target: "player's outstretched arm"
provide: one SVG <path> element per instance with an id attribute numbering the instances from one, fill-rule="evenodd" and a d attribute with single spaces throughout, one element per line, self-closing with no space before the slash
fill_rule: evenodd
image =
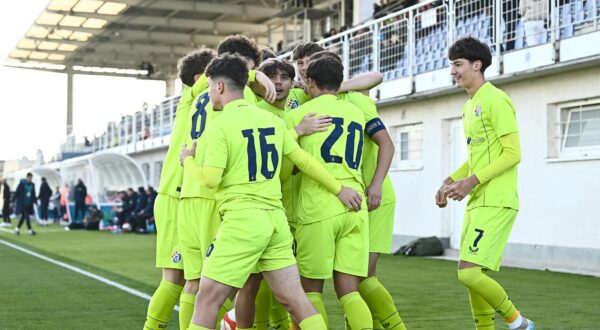
<path id="1" fill-rule="evenodd" d="M 387 130 L 382 129 L 371 136 L 371 140 L 379 147 L 375 172 L 371 182 L 367 188 L 366 192 L 367 198 L 368 210 L 371 211 L 378 208 L 381 202 L 383 181 L 388 172 L 392 162 L 395 148 Z"/>
<path id="2" fill-rule="evenodd" d="M 297 137 L 305 136 L 310 135 L 317 132 L 322 132 L 327 131 L 327 127 L 331 125 L 332 121 L 331 117 L 327 115 L 317 116 L 315 112 L 310 112 L 304 116 L 301 122 L 294 128 Z"/>
<path id="3" fill-rule="evenodd" d="M 368 95 L 369 90 L 377 86 L 382 83 L 383 79 L 383 74 L 379 72 L 373 71 L 375 72 L 369 72 L 358 75 L 343 82 L 342 83 L 338 92 L 341 93 L 350 91 L 354 91 L 361 92 Z"/>
<path id="4" fill-rule="evenodd" d="M 357 192 L 350 188 L 344 187 L 312 156 L 302 149 L 299 148 L 285 156 L 293 163 L 306 175 L 325 187 L 329 191 L 337 196 L 340 200 L 347 207 L 356 211 L 360 210 L 362 201 L 362 197 Z"/>
<path id="5" fill-rule="evenodd" d="M 194 85 L 190 88 L 192 88 L 191 92 L 192 98 L 192 100 L 196 98 L 200 93 L 208 88 L 208 78 L 203 74 L 195 81 Z"/>
<path id="6" fill-rule="evenodd" d="M 195 140 L 192 147 L 188 149 L 184 144 L 180 156 L 180 164 L 184 167 L 184 171 L 190 173 L 193 178 L 199 181 L 203 185 L 209 188 L 213 188 L 217 187 L 221 180 L 224 171 L 222 168 L 212 167 L 206 167 L 198 165 L 194 160 L 194 156 L 196 153 L 196 149 L 197 143 Z"/>
<path id="7" fill-rule="evenodd" d="M 275 86 L 271 80 L 261 71 L 256 71 L 250 70 L 249 77 L 248 85 L 253 92 L 264 99 L 269 103 L 274 103 L 276 96 L 276 91 Z M 250 73 L 254 72 L 254 74 L 250 74 Z"/>

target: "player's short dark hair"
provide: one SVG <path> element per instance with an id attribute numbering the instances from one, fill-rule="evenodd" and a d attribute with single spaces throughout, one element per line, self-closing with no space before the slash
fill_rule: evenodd
<path id="1" fill-rule="evenodd" d="M 262 72 L 268 76 L 275 75 L 279 71 L 283 72 L 289 76 L 292 81 L 295 77 L 295 68 L 289 63 L 283 60 L 276 58 L 271 58 L 263 62 L 262 62 L 258 69 L 258 70 Z"/>
<path id="2" fill-rule="evenodd" d="M 213 59 L 206 70 L 205 75 L 214 79 L 219 78 L 225 78 L 228 80 L 229 86 L 237 90 L 242 91 L 244 88 L 248 80 L 248 74 L 247 63 L 240 55 L 225 53 Z"/>
<path id="3" fill-rule="evenodd" d="M 29 171 L 26 175 L 26 177 L 31 177 L 34 175 L 30 172 Z"/>
<path id="4" fill-rule="evenodd" d="M 318 60 L 318 59 L 327 57 L 332 58 L 342 63 L 342 60 L 339 55 L 333 52 L 324 50 L 313 54 L 310 56 L 309 61 L 313 61 Z"/>
<path id="5" fill-rule="evenodd" d="M 338 90 L 343 80 L 343 65 L 335 59 L 330 57 L 324 57 L 315 61 L 311 61 L 307 69 L 306 74 L 307 78 L 313 79 L 319 89 L 334 90 Z"/>
<path id="6" fill-rule="evenodd" d="M 448 51 L 448 56 L 451 61 L 459 59 L 465 59 L 472 63 L 475 61 L 481 61 L 482 65 L 481 69 L 482 75 L 491 64 L 492 58 L 490 49 L 488 45 L 473 37 L 465 37 L 460 39 L 459 39 L 452 44 Z"/>
<path id="7" fill-rule="evenodd" d="M 212 49 L 204 48 L 205 49 L 196 50 L 191 52 L 187 54 L 179 60 L 178 66 L 179 76 L 181 80 L 185 85 L 189 86 L 193 86 L 194 82 L 194 76 L 197 74 L 202 74 L 205 70 L 210 61 L 215 57 L 215 53 Z"/>
<path id="8" fill-rule="evenodd" d="M 242 35 L 231 35 L 222 40 L 218 46 L 217 51 L 218 55 L 221 55 L 225 53 L 238 54 L 246 59 L 253 60 L 256 65 L 260 64 L 260 53 L 256 44 L 254 40 Z"/>
<path id="9" fill-rule="evenodd" d="M 313 54 L 324 50 L 324 48 L 320 45 L 314 42 L 306 42 L 298 45 L 294 48 L 292 56 L 292 60 L 295 61 L 302 58 L 313 55 Z"/>
<path id="10" fill-rule="evenodd" d="M 257 65 L 263 62 L 268 59 L 272 58 L 276 58 L 277 56 L 270 47 L 262 45 L 259 46 L 260 59 L 260 63 L 257 63 Z"/>

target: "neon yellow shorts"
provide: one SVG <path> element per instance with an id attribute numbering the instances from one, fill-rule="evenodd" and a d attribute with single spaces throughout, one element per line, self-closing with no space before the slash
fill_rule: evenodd
<path id="1" fill-rule="evenodd" d="M 300 275 L 312 279 L 326 279 L 331 278 L 334 270 L 342 273 L 364 277 L 368 275 L 369 230 L 368 213 L 364 207 L 360 212 L 347 212 L 322 221 L 306 224 L 298 223 L 296 231 L 297 253 L 297 259 Z"/>
<path id="2" fill-rule="evenodd" d="M 233 287 L 242 288 L 251 273 L 257 270 L 261 272 L 281 269 L 296 264 L 292 251 L 292 238 L 284 211 L 280 209 L 243 209 L 245 210 L 225 211 L 222 216 L 222 222 L 215 239 L 207 251 L 202 276 Z"/>
<path id="3" fill-rule="evenodd" d="M 463 230 L 461 238 L 460 260 L 470 262 L 491 270 L 498 271 L 500 267 L 503 252 L 518 212 L 517 210 L 509 208 L 495 207 L 478 207 L 466 211 L 463 223 Z"/>
<path id="4" fill-rule="evenodd" d="M 215 200 L 203 198 L 184 198 L 179 201 L 178 222 L 179 242 L 184 268 L 184 278 L 187 280 L 194 280 L 200 278 L 203 265 L 204 257 L 217 232 L 220 222 L 220 218 Z"/>
<path id="5" fill-rule="evenodd" d="M 156 258 L 156 267 L 160 268 L 183 269 L 183 265 L 181 261 L 181 255 L 178 244 L 177 218 L 178 204 L 178 198 L 168 195 L 159 193 L 156 198 L 154 208 L 155 222 L 157 233 Z"/>
<path id="6" fill-rule="evenodd" d="M 394 224 L 395 202 L 381 205 L 376 209 L 370 212 L 369 213 L 369 252 L 374 253 L 381 253 L 390 254 L 392 249 L 393 229 Z"/>

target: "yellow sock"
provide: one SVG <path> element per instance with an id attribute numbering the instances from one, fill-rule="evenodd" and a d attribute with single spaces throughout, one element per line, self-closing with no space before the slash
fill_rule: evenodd
<path id="1" fill-rule="evenodd" d="M 183 287 L 162 279 L 151 299 L 148 308 L 146 320 L 144 325 L 144 329 L 152 330 L 165 328 L 169 320 L 174 307 L 178 300 Z"/>
<path id="2" fill-rule="evenodd" d="M 367 304 L 372 313 L 373 319 L 377 321 L 379 329 L 394 330 L 402 330 L 406 329 L 393 300 L 390 294 L 380 282 L 377 278 L 373 276 L 362 281 L 359 285 L 359 291 L 361 296 Z M 378 329 L 375 326 L 374 329 Z"/>
<path id="3" fill-rule="evenodd" d="M 322 296 L 322 294 L 317 292 L 309 292 L 307 293 L 306 293 L 308 298 L 313 305 L 315 307 L 322 317 L 324 321 L 327 328 L 329 327 L 328 320 L 328 318 L 326 310 Z"/>
<path id="4" fill-rule="evenodd" d="M 355 330 L 368 329 L 373 329 L 373 325 L 372 316 L 366 303 L 362 298 L 358 292 L 352 292 L 347 294 L 339 299 L 347 319 L 347 321 L 351 329 Z"/>
<path id="5" fill-rule="evenodd" d="M 220 325 L 224 315 L 230 310 L 233 308 L 233 303 L 230 298 L 226 298 L 225 302 L 222 304 L 219 310 L 218 315 L 216 327 L 216 329 L 220 329 Z"/>
<path id="6" fill-rule="evenodd" d="M 190 324 L 188 328 L 186 329 L 189 330 L 210 330 L 212 329 L 205 328 L 194 324 Z"/>
<path id="7" fill-rule="evenodd" d="M 326 330 L 328 329 L 323 318 L 320 314 L 315 314 L 301 321 L 299 325 L 301 330 Z"/>
<path id="8" fill-rule="evenodd" d="M 290 327 L 290 323 L 289 316 L 287 311 L 276 299 L 273 294 L 271 297 L 270 323 L 271 328 L 275 330 L 288 330 Z"/>
<path id="9" fill-rule="evenodd" d="M 182 293 L 180 297 L 179 308 L 179 320 L 180 330 L 186 330 L 190 324 L 194 311 L 195 300 L 196 296 L 193 294 L 186 293 Z"/>
<path id="10" fill-rule="evenodd" d="M 260 287 L 255 300 L 255 308 L 254 325 L 254 329 L 259 330 L 267 330 L 269 326 L 270 311 L 271 307 L 271 297 L 272 293 L 268 285 L 264 279 L 261 282 Z"/>
<path id="11" fill-rule="evenodd" d="M 469 290 L 480 296 L 486 302 L 490 305 L 492 309 L 499 313 L 507 320 L 511 319 L 513 320 L 517 318 L 519 314 L 514 305 L 500 284 L 485 274 L 482 268 L 477 267 L 458 270 L 458 278 Z"/>
<path id="12" fill-rule="evenodd" d="M 469 298 L 473 317 L 477 330 L 494 330 L 494 322 L 495 310 L 480 295 L 469 289 Z"/>

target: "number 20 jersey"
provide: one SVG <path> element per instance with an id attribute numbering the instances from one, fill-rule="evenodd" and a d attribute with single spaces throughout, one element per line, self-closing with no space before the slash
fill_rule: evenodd
<path id="1" fill-rule="evenodd" d="M 340 100 L 334 95 L 322 95 L 306 103 L 289 113 L 286 118 L 287 127 L 295 127 L 301 122 L 304 116 L 311 112 L 315 112 L 317 116 L 328 115 L 332 118 L 332 122 L 327 131 L 301 137 L 299 141 L 301 147 L 314 157 L 343 185 L 351 188 L 364 195 L 364 185 L 361 172 L 361 164 L 364 140 L 363 134 L 365 123 L 364 115 L 361 110 L 349 102 Z M 348 211 L 337 197 L 306 175 L 302 175 L 300 186 L 295 218 L 300 223 L 306 224 L 331 218 Z"/>

